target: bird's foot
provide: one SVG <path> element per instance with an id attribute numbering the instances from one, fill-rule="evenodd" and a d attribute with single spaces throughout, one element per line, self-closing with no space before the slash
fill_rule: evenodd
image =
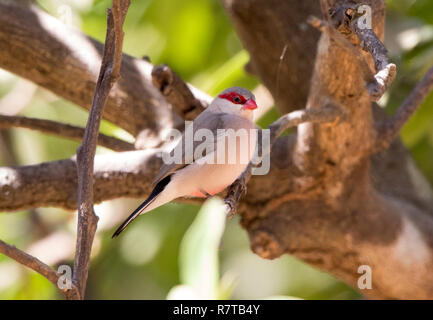
<path id="1" fill-rule="evenodd" d="M 224 201 L 226 205 L 226 214 L 228 219 L 232 219 L 235 215 L 236 209 L 236 204 L 233 198 L 229 197 L 228 197 L 224 199 Z"/>

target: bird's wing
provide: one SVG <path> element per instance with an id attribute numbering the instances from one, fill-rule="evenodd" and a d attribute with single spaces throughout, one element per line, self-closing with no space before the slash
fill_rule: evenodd
<path id="1" fill-rule="evenodd" d="M 200 140 L 185 145 L 185 133 L 183 134 L 181 139 L 174 149 L 170 153 L 171 158 L 176 154 L 182 154 L 181 161 L 180 163 L 164 164 L 155 178 L 153 182 L 154 185 L 169 175 L 204 156 L 208 154 L 205 154 L 194 155 L 194 151 L 198 145 L 205 150 L 210 150 L 214 151 L 218 142 L 217 129 L 229 129 L 227 128 L 237 129 L 245 122 L 250 122 L 244 118 L 224 113 L 216 113 L 205 111 L 194 120 L 193 124 L 192 137 L 193 137 L 199 129 L 209 129 L 214 135 L 214 140 L 203 139 L 206 141 Z M 186 161 L 185 155 L 192 155 L 195 157 Z M 209 144 L 214 144 L 211 146 L 207 145 Z"/>
<path id="2" fill-rule="evenodd" d="M 161 167 L 159 172 L 155 178 L 153 182 L 154 185 L 160 181 L 167 176 L 184 167 L 195 159 L 186 159 L 185 155 L 193 155 L 196 146 L 202 142 L 198 141 L 193 141 L 193 143 L 186 143 L 186 137 L 184 132 L 179 142 L 175 147 L 170 153 L 171 160 L 175 156 L 173 155 L 182 154 L 179 160 L 174 163 L 169 164 L 165 164 Z M 225 114 L 221 113 L 216 113 L 205 111 L 194 120 L 192 124 L 193 128 L 192 133 L 192 139 L 195 133 L 200 129 L 208 129 L 213 132 L 220 128 L 224 128 L 224 121 L 223 119 Z M 188 131 L 188 128 L 185 130 Z M 191 151 L 191 147 L 193 148 Z"/>

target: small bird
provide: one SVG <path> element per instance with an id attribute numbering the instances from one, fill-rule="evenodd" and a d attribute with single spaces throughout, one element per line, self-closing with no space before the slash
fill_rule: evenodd
<path id="1" fill-rule="evenodd" d="M 254 96 L 249 90 L 239 87 L 232 87 L 221 92 L 212 102 L 192 123 L 192 137 L 187 137 L 188 126 L 180 140 L 169 155 L 182 154 L 181 160 L 173 163 L 163 165 L 153 182 L 154 188 L 149 196 L 120 226 L 111 237 L 116 237 L 137 217 L 177 198 L 184 197 L 208 197 L 219 193 L 232 184 L 243 172 L 254 155 L 257 139 L 256 127 L 253 121 L 253 111 L 258 108 Z M 214 139 L 196 141 L 196 135 L 202 136 L 204 132 L 211 132 Z M 195 140 L 189 144 L 186 140 L 191 138 Z M 193 155 L 187 161 L 188 153 Z M 229 139 L 234 139 L 235 143 L 230 143 Z"/>

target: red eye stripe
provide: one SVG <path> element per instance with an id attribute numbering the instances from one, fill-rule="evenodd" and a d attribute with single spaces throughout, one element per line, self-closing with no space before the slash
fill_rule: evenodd
<path id="1" fill-rule="evenodd" d="M 222 94 L 217 97 L 224 99 L 225 99 L 233 103 L 238 104 L 242 104 L 246 103 L 247 99 L 241 95 L 235 92 L 229 92 L 231 93 Z M 236 98 L 239 101 L 235 101 Z"/>

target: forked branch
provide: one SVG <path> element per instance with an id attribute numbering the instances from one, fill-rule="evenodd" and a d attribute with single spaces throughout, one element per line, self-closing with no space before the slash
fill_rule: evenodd
<path id="1" fill-rule="evenodd" d="M 113 0 L 113 5 L 111 9 L 108 9 L 107 26 L 107 31 L 104 52 L 99 77 L 97 82 L 90 112 L 82 144 L 77 150 L 78 194 L 78 218 L 76 251 L 73 276 L 73 282 L 79 289 L 81 299 L 83 299 L 88 275 L 90 256 L 93 241 L 97 226 L 98 217 L 95 214 L 93 208 L 93 183 L 94 159 L 103 109 L 108 97 L 109 92 L 114 84 L 120 76 L 120 69 L 122 54 L 123 33 L 122 28 L 130 2 L 129 0 Z"/>
<path id="2" fill-rule="evenodd" d="M 431 67 L 415 87 L 409 96 L 405 100 L 394 115 L 391 118 L 384 122 L 379 124 L 377 130 L 378 134 L 377 141 L 377 151 L 387 148 L 390 144 L 398 135 L 404 125 L 411 117 L 426 98 L 433 90 L 433 67 Z"/>
<path id="3" fill-rule="evenodd" d="M 58 282 L 61 276 L 57 272 L 47 265 L 35 257 L 26 253 L 19 249 L 0 240 L 0 253 L 1 253 L 42 275 L 51 282 L 58 288 Z M 80 295 L 77 287 L 72 283 L 71 285 L 71 289 L 65 289 L 60 290 L 65 296 L 68 299 L 78 299 Z"/>
<path id="4" fill-rule="evenodd" d="M 371 16 L 367 16 L 372 12 L 367 12 L 362 4 L 344 3 L 333 8 L 329 8 L 326 0 L 321 0 L 322 11 L 328 22 L 321 21 L 315 17 L 310 17 L 309 23 L 323 32 L 328 32 L 337 43 L 352 51 L 353 57 L 359 60 L 359 65 L 367 82 L 367 89 L 373 102 L 378 101 L 383 95 L 396 77 L 397 70 L 395 64 L 389 63 L 388 52 L 386 48 L 374 31 L 371 24 Z M 367 70 L 366 66 L 370 69 L 364 57 L 358 52 L 354 52 L 354 47 L 343 35 L 348 36 L 351 34 L 355 34 L 359 40 L 361 49 L 369 52 L 374 62 L 375 69 L 376 73 L 371 77 L 371 71 Z"/>

